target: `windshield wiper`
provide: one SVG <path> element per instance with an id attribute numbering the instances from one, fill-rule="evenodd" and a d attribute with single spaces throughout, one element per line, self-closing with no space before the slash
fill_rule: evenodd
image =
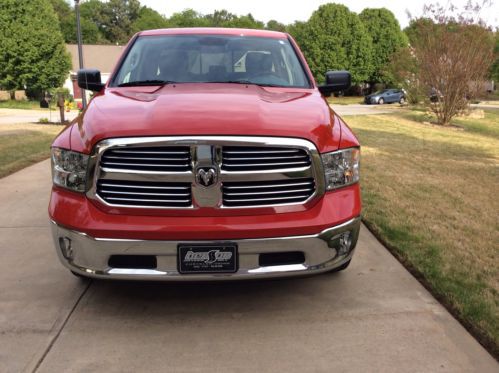
<path id="1" fill-rule="evenodd" d="M 242 79 L 240 80 L 236 80 L 216 81 L 210 81 L 205 83 L 229 83 L 236 84 L 255 85 L 265 87 L 285 87 L 281 85 L 262 83 L 258 83 L 251 81 Z"/>
<path id="2" fill-rule="evenodd" d="M 140 81 L 135 81 L 123 83 L 119 84 L 118 87 L 141 86 L 163 86 L 167 84 L 171 84 L 176 83 L 175 81 L 163 80 L 138 80 Z"/>

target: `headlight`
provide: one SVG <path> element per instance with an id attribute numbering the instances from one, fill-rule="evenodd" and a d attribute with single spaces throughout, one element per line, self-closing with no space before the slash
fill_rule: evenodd
<path id="1" fill-rule="evenodd" d="M 52 168 L 53 184 L 78 192 L 84 192 L 86 187 L 86 182 L 87 168 L 89 156 L 84 154 L 59 148 L 52 148 L 52 153 L 51 157 L 52 163 Z"/>
<path id="2" fill-rule="evenodd" d="M 328 153 L 321 154 L 324 169 L 326 188 L 328 190 L 332 190 L 341 187 L 353 184 L 359 181 L 360 148 L 351 148 L 342 150 Z"/>

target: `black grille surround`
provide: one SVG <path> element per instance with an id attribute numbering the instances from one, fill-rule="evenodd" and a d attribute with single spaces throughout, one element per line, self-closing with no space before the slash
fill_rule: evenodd
<path id="1" fill-rule="evenodd" d="M 106 168 L 125 170 L 154 171 L 165 172 L 188 171 L 191 169 L 191 159 L 190 148 L 187 146 L 158 146 L 156 147 L 138 147 L 112 148 L 104 152 L 101 159 L 101 167 Z"/>
<path id="2" fill-rule="evenodd" d="M 314 194 L 315 190 L 315 184 L 314 180 L 310 178 L 300 179 L 269 181 L 245 182 L 230 182 L 224 183 L 222 187 L 223 201 L 224 206 L 233 207 L 247 207 L 263 205 L 271 206 L 272 205 L 297 203 L 304 202 Z"/>
<path id="3" fill-rule="evenodd" d="M 222 170 L 231 171 L 257 171 L 279 169 L 298 168 L 309 167 L 311 163 L 310 157 L 306 150 L 298 148 L 280 147 L 260 147 L 238 146 L 224 146 L 222 150 Z"/>
<path id="4" fill-rule="evenodd" d="M 99 180 L 97 184 L 97 194 L 106 202 L 113 205 L 150 207 L 179 207 L 179 208 L 192 206 L 192 198 L 191 187 L 189 183 L 141 182 L 114 180 Z"/>

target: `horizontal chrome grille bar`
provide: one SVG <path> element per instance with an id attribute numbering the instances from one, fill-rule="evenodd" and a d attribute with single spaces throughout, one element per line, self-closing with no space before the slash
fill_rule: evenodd
<path id="1" fill-rule="evenodd" d="M 235 171 L 245 171 L 280 170 L 301 167 L 309 167 L 311 163 L 310 157 L 306 150 L 294 148 L 258 147 L 243 147 L 225 146 L 222 150 L 222 169 L 230 172 Z"/>
<path id="2" fill-rule="evenodd" d="M 229 190 L 236 189 L 254 189 L 276 187 L 280 187 L 283 185 L 281 184 L 266 184 L 262 185 L 224 185 L 225 188 Z M 291 182 L 286 184 L 288 187 L 299 186 L 309 185 L 313 184 L 313 182 L 307 181 L 305 182 L 295 183 Z"/>
<path id="3" fill-rule="evenodd" d="M 105 155 L 106 159 L 118 159 L 131 160 L 135 160 L 150 161 L 148 160 L 155 161 L 189 161 L 190 157 L 178 158 L 173 158 L 153 157 L 135 157 L 123 156 L 119 156 Z"/>
<path id="4" fill-rule="evenodd" d="M 226 154 L 261 154 L 262 150 L 266 153 L 269 154 L 295 154 L 300 152 L 300 150 L 298 149 L 288 149 L 270 150 L 266 148 L 262 148 L 264 149 L 259 149 L 237 150 L 224 150 L 225 155 Z"/>
<path id="5" fill-rule="evenodd" d="M 112 153 L 123 154 L 151 154 L 170 155 L 189 155 L 189 151 L 164 151 L 144 150 L 112 150 Z M 131 148 L 129 149 L 133 149 L 135 148 Z"/>
<path id="6" fill-rule="evenodd" d="M 112 148 L 105 151 L 101 158 L 101 167 L 112 170 L 114 169 L 136 171 L 157 171 L 161 172 L 170 171 L 187 171 L 191 169 L 191 161 L 190 148 L 185 146 L 178 147 L 170 146 L 154 146 L 152 147 L 129 147 L 125 149 L 119 149 Z"/>
<path id="7" fill-rule="evenodd" d="M 158 199 L 153 199 L 133 198 L 125 198 L 111 197 L 107 197 L 107 200 L 125 201 L 140 202 L 153 202 L 178 203 L 186 203 L 190 201 L 188 199 L 180 200 L 172 199 L 168 200 Z"/>
<path id="8" fill-rule="evenodd" d="M 253 196 L 256 194 L 253 192 L 227 192 L 226 191 L 225 196 Z M 285 192 L 287 193 L 299 193 L 308 192 L 306 193 L 313 191 L 313 187 L 306 189 L 290 189 Z M 282 194 L 282 191 L 276 190 L 278 191 L 259 191 L 258 194 L 263 195 Z"/>
<path id="9" fill-rule="evenodd" d="M 140 195 L 151 196 L 181 196 L 186 197 L 190 196 L 190 193 L 158 193 L 144 192 L 140 192 Z M 102 194 L 116 194 L 131 195 L 135 195 L 139 194 L 137 192 L 133 192 L 115 191 L 103 189 L 101 189 L 100 192 Z"/>
<path id="10" fill-rule="evenodd" d="M 315 184 L 313 179 L 306 179 L 296 180 L 286 181 L 267 181 L 228 183 L 223 184 L 223 205 L 229 207 L 247 207 L 265 205 L 303 203 L 315 193 Z"/>
<path id="11" fill-rule="evenodd" d="M 104 167 L 115 166 L 121 166 L 150 167 L 159 167 L 163 166 L 162 164 L 146 163 L 133 163 L 119 162 L 115 162 L 103 161 Z M 178 168 L 182 167 L 186 167 L 186 164 L 182 165 L 168 164 L 168 165 L 164 167 L 174 167 Z"/>
<path id="12" fill-rule="evenodd" d="M 97 195 L 109 204 L 114 205 L 126 206 L 159 207 L 188 207 L 192 205 L 192 194 L 189 182 L 184 184 L 176 183 L 154 182 L 140 182 L 117 180 L 99 180 L 97 184 Z"/>
<path id="13" fill-rule="evenodd" d="M 225 164 L 224 167 L 227 168 L 242 167 L 240 168 L 261 167 L 271 167 L 269 166 L 280 168 L 284 168 L 290 166 L 295 167 L 308 165 L 308 161 L 302 161 L 298 162 L 278 162 L 274 163 L 268 162 L 270 163 L 239 163 L 236 165 L 231 165 Z"/>
<path id="14" fill-rule="evenodd" d="M 102 187 L 110 187 L 117 186 L 121 188 L 130 188 L 149 189 L 159 189 L 161 188 L 156 186 L 138 185 L 118 185 L 106 183 L 100 183 L 101 188 Z M 178 187 L 168 186 L 167 189 L 173 189 L 186 190 L 190 187 L 186 186 Z"/>
<path id="15" fill-rule="evenodd" d="M 303 195 L 296 196 L 290 197 L 270 197 L 264 198 L 242 199 L 226 199 L 225 201 L 229 203 L 238 203 L 257 202 L 264 202 L 275 201 L 282 202 L 284 201 L 288 203 L 293 200 L 295 199 L 299 201 L 304 199 L 308 197 L 309 196 L 305 194 Z"/>
<path id="16" fill-rule="evenodd" d="M 305 157 L 301 155 L 288 155 L 290 156 L 285 156 L 265 157 L 228 157 L 224 156 L 224 160 L 232 161 L 233 160 L 240 160 L 244 161 L 251 160 L 278 160 L 282 159 L 286 160 L 295 159 L 304 159 Z"/>

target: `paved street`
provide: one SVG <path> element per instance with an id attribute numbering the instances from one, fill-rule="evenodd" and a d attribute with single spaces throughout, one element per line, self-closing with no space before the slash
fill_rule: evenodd
<path id="1" fill-rule="evenodd" d="M 0 124 L 31 123 L 38 123 L 40 118 L 46 118 L 53 122 L 60 122 L 60 115 L 58 110 L 51 110 L 49 113 L 49 110 L 35 110 L 13 109 L 0 109 Z M 78 115 L 78 111 L 74 110 L 70 112 L 65 112 L 65 120 L 71 120 Z"/>
<path id="2" fill-rule="evenodd" d="M 10 109 L 0 109 L 0 124 L 29 123 L 37 123 L 40 118 L 46 118 L 56 122 L 60 120 L 59 113 L 60 112 L 52 110 L 50 114 L 48 110 L 32 110 Z M 399 105 L 365 105 L 361 104 L 339 105 L 334 105 L 333 103 L 332 107 L 340 116 L 359 115 L 383 114 L 392 112 L 400 107 Z M 473 104 L 471 107 L 485 109 L 499 109 L 499 105 Z M 78 112 L 74 110 L 69 113 L 65 113 L 66 119 L 71 120 L 75 118 L 78 114 Z"/>
<path id="3" fill-rule="evenodd" d="M 300 279 L 258 282 L 201 284 L 171 284 L 81 281 L 74 277 L 58 263 L 50 237 L 46 210 L 50 186 L 49 161 L 44 161 L 0 180 L 0 372 L 7 372 L 83 372 L 105 371 L 118 372 L 146 371 L 197 372 L 207 371 L 228 372 L 280 371 L 293 372 L 315 371 L 418 372 L 498 372 L 499 365 L 433 297 L 363 227 L 355 259 L 347 272 Z"/>
<path id="4" fill-rule="evenodd" d="M 399 104 L 375 105 L 352 104 L 348 105 L 339 105 L 331 104 L 332 108 L 341 116 L 358 115 L 384 114 L 388 113 L 392 113 L 397 110 L 401 108 Z M 499 105 L 485 104 L 473 104 L 470 106 L 474 109 L 492 109 L 499 110 Z"/>
<path id="5" fill-rule="evenodd" d="M 363 115 L 380 114 L 391 113 L 401 107 L 397 104 L 387 105 L 368 105 L 360 104 L 340 105 L 336 105 L 332 104 L 331 106 L 338 114 L 342 116 L 357 115 Z"/>

